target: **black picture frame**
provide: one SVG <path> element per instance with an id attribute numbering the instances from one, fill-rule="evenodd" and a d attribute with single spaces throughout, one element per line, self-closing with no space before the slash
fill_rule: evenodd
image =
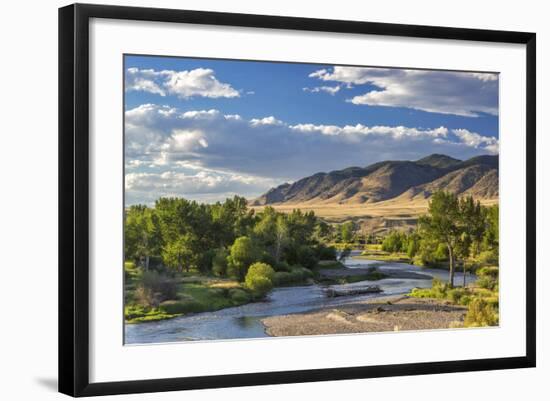
<path id="1" fill-rule="evenodd" d="M 444 373 L 534 367 L 536 363 L 536 296 L 535 291 L 536 269 L 535 251 L 536 237 L 535 171 L 536 159 L 536 33 L 439 27 L 258 15 L 98 5 L 75 4 L 59 8 L 59 391 L 72 396 L 87 396 L 274 384 Z M 526 264 L 526 355 L 517 357 L 354 367 L 193 377 L 94 383 L 89 381 L 89 187 L 89 115 L 89 70 L 89 23 L 91 18 L 150 21 L 227 26 L 394 36 L 523 44 L 526 48 L 526 149 L 527 153 Z"/>

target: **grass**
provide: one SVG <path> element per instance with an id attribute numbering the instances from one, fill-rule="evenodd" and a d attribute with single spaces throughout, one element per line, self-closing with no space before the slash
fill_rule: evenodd
<path id="1" fill-rule="evenodd" d="M 284 286 L 301 285 L 310 283 L 310 279 L 314 277 L 314 273 L 309 269 L 305 268 L 301 266 L 291 266 L 290 271 L 286 272 L 283 271 L 279 272 L 275 272 L 274 278 L 273 282 L 274 286 Z"/>
<path id="2" fill-rule="evenodd" d="M 196 272 L 185 272 L 176 274 L 174 279 L 177 284 L 177 293 L 176 298 L 165 301 L 156 307 L 149 307 L 137 304 L 134 298 L 134 292 L 142 274 L 140 269 L 127 262 L 125 266 L 125 319 L 127 323 L 139 323 L 150 322 L 168 319 L 188 314 L 217 310 L 229 307 L 238 306 L 252 301 L 252 294 L 238 282 L 234 280 L 214 278 L 200 275 Z"/>
<path id="3" fill-rule="evenodd" d="M 410 297 L 440 299 L 446 300 L 453 304 L 458 305 L 467 306 L 468 310 L 465 317 L 464 322 L 464 327 L 473 327 L 494 326 L 499 324 L 499 309 L 498 282 L 493 285 L 491 289 L 480 287 L 478 283 L 484 278 L 483 274 L 478 281 L 473 286 L 450 288 L 448 284 L 444 284 L 434 278 L 432 287 L 423 289 L 415 288 L 409 293 Z"/>
<path id="4" fill-rule="evenodd" d="M 320 261 L 317 265 L 314 270 L 323 269 L 323 270 L 328 269 L 342 269 L 347 268 L 341 262 L 332 260 L 327 260 L 325 261 Z"/>
<path id="5" fill-rule="evenodd" d="M 364 249 L 360 256 L 357 256 L 357 258 L 363 259 L 383 261 L 390 262 L 405 263 L 409 263 L 410 259 L 406 253 L 399 252 L 397 253 L 392 253 L 386 252 L 381 249 L 381 245 L 377 244 L 366 244 Z"/>
<path id="6" fill-rule="evenodd" d="M 333 203 L 323 203 L 315 204 L 307 202 L 303 203 L 288 203 L 268 205 L 280 212 L 286 213 L 290 213 L 295 209 L 300 209 L 304 212 L 309 211 L 313 211 L 315 215 L 331 221 L 335 221 L 339 222 L 354 218 L 374 218 L 379 217 L 399 221 L 399 220 L 415 218 L 427 212 L 428 208 L 428 199 L 409 199 L 398 197 L 389 200 L 372 203 L 343 204 Z M 492 199 L 490 200 L 481 200 L 481 204 L 486 205 L 496 204 L 498 200 Z M 254 206 L 250 208 L 261 211 L 265 206 Z"/>

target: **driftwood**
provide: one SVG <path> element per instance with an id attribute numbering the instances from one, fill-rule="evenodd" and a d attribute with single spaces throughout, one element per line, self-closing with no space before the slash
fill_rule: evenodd
<path id="1" fill-rule="evenodd" d="M 324 289 L 324 292 L 327 297 L 331 297 L 348 296 L 360 295 L 374 293 L 379 293 L 383 291 L 379 286 L 373 285 L 375 286 L 360 287 L 356 288 L 342 289 L 328 288 Z"/>

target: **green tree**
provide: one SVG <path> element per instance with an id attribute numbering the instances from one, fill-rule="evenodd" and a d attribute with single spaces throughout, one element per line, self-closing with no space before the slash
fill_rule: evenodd
<path id="1" fill-rule="evenodd" d="M 457 247 L 458 253 L 462 260 L 463 270 L 463 286 L 466 286 L 466 263 L 465 259 L 471 255 L 476 258 L 480 248 L 485 230 L 485 218 L 479 201 L 475 202 L 473 197 L 469 196 L 460 199 L 459 204 L 459 213 L 462 232 L 460 239 L 459 246 Z"/>
<path id="2" fill-rule="evenodd" d="M 214 251 L 214 255 L 212 259 L 212 271 L 215 275 L 220 276 L 225 276 L 227 272 L 227 263 L 228 251 L 224 248 L 219 248 Z"/>
<path id="3" fill-rule="evenodd" d="M 242 281 L 245 277 L 248 269 L 250 265 L 258 260 L 260 256 L 260 253 L 253 241 L 250 237 L 243 236 L 236 239 L 230 250 L 230 253 L 227 259 L 228 263 L 227 270 L 227 274 Z"/>
<path id="4" fill-rule="evenodd" d="M 350 243 L 353 241 L 355 234 L 355 225 L 353 221 L 347 221 L 340 226 L 340 230 L 342 242 L 346 243 Z"/>
<path id="5" fill-rule="evenodd" d="M 460 245 L 461 238 L 463 231 L 460 225 L 460 214 L 458 197 L 451 193 L 440 191 L 434 193 L 429 204 L 428 215 L 419 217 L 419 226 L 423 235 L 440 243 L 443 243 L 447 248 L 449 260 L 449 283 L 452 289 L 454 285 L 455 264 L 457 249 Z"/>
<path id="6" fill-rule="evenodd" d="M 328 242 L 332 240 L 333 234 L 333 226 L 319 219 L 315 227 L 314 234 L 317 241 L 323 241 Z"/>
<path id="7" fill-rule="evenodd" d="M 177 238 L 166 245 L 163 250 L 163 259 L 168 267 L 176 269 L 180 272 L 184 270 L 189 271 L 193 263 L 196 256 L 193 250 L 193 240 L 190 234 L 177 236 Z"/>
<path id="8" fill-rule="evenodd" d="M 420 237 L 417 232 L 413 232 L 408 236 L 406 244 L 406 251 L 409 258 L 414 258 L 419 251 L 420 247 Z"/>
<path id="9" fill-rule="evenodd" d="M 267 264 L 263 263 L 255 263 L 250 266 L 246 275 L 245 282 L 246 287 L 250 289 L 256 296 L 261 297 L 265 296 L 273 287 L 273 280 L 275 273 L 271 266 Z"/>
<path id="10" fill-rule="evenodd" d="M 382 243 L 382 251 L 393 253 L 397 252 L 406 251 L 406 238 L 405 234 L 398 231 L 392 231 L 385 237 Z"/>
<path id="11" fill-rule="evenodd" d="M 161 241 L 160 223 L 154 210 L 142 205 L 134 205 L 129 208 L 125 214 L 124 236 L 125 240 L 125 259 L 133 260 L 147 271 L 149 268 L 150 257 L 160 253 Z"/>
<path id="12" fill-rule="evenodd" d="M 287 221 L 285 215 L 279 214 L 277 217 L 275 225 L 275 259 L 276 263 L 280 263 L 281 256 L 289 240 L 289 229 Z"/>
<path id="13" fill-rule="evenodd" d="M 499 206 L 497 205 L 496 205 L 483 209 L 485 220 L 485 228 L 481 245 L 481 250 L 483 250 L 486 255 L 490 255 L 488 259 L 493 262 L 498 262 L 499 254 Z"/>

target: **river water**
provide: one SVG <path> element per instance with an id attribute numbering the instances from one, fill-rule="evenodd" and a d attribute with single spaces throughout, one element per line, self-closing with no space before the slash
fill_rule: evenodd
<path id="1" fill-rule="evenodd" d="M 267 337 L 261 319 L 271 316 L 305 312 L 321 308 L 356 302 L 375 297 L 408 293 L 413 288 L 430 288 L 432 278 L 436 277 L 446 282 L 448 278 L 448 271 L 425 268 L 403 263 L 384 262 L 358 259 L 359 252 L 355 251 L 344 263 L 349 268 L 363 268 L 373 265 L 380 271 L 394 271 L 412 272 L 422 274 L 422 278 L 407 279 L 389 278 L 376 281 L 362 282 L 335 286 L 341 288 L 350 288 L 367 284 L 376 284 L 384 291 L 379 294 L 369 294 L 331 298 L 325 297 L 321 286 L 316 285 L 275 288 L 264 302 L 258 302 L 212 312 L 206 312 L 155 322 L 125 325 L 125 344 L 137 344 L 175 342 L 194 340 L 214 340 Z M 461 284 L 463 280 L 462 273 L 455 273 L 455 283 Z M 475 279 L 475 275 L 466 274 L 467 284 Z"/>

